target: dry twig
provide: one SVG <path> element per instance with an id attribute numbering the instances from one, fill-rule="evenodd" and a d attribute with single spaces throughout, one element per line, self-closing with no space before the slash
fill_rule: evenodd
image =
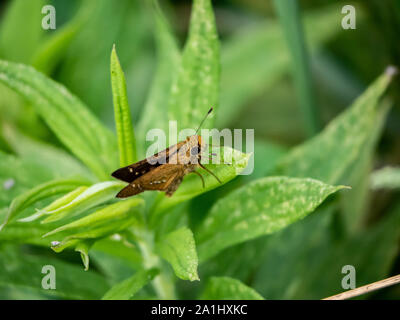
<path id="1" fill-rule="evenodd" d="M 343 300 L 351 298 L 365 294 L 380 289 L 399 283 L 400 283 L 400 274 L 395 276 L 382 280 L 357 288 L 351 290 L 335 295 L 322 299 L 324 300 Z"/>

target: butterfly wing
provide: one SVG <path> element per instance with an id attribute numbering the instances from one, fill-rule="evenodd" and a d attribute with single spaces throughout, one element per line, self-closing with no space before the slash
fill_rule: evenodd
<path id="1" fill-rule="evenodd" d="M 158 153 L 150 157 L 135 163 L 119 169 L 113 172 L 111 175 L 116 178 L 125 182 L 131 183 L 142 176 L 168 162 L 171 157 L 178 152 L 178 150 L 185 144 L 185 140 L 177 144 Z"/>
<path id="2" fill-rule="evenodd" d="M 158 167 L 158 163 L 153 164 L 149 162 L 148 163 L 148 159 L 144 159 L 131 165 L 121 168 L 115 171 L 111 174 L 114 178 L 116 178 L 125 182 L 131 183 L 132 182 L 136 179 L 152 170 L 157 167 Z"/>
<path id="3" fill-rule="evenodd" d="M 153 169 L 151 172 L 147 173 L 136 179 L 118 193 L 117 196 L 119 198 L 124 198 L 132 196 L 140 193 L 147 190 L 151 190 L 168 191 L 171 186 L 178 186 L 176 182 L 180 179 L 181 182 L 184 173 L 182 166 L 174 164 L 164 164 Z"/>

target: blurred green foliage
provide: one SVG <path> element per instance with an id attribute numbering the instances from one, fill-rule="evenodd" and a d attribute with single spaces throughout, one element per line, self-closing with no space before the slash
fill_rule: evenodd
<path id="1" fill-rule="evenodd" d="M 247 0 L 215 1 L 202 0 L 186 1 L 99 0 L 95 2 L 79 0 L 10 0 L 0 5 L 0 191 L 0 270 L 0 299 L 139 299 L 162 298 L 245 299 L 318 299 L 341 292 L 342 265 L 355 265 L 359 286 L 399 273 L 399 194 L 400 130 L 400 82 L 389 65 L 400 65 L 400 6 L 398 1 L 361 0 L 352 2 L 357 11 L 357 30 L 343 30 L 341 25 L 343 1 L 292 0 L 278 1 Z M 114 195 L 124 184 L 110 180 L 110 173 L 118 168 L 118 154 L 121 167 L 143 156 L 146 149 L 145 132 L 154 127 L 165 128 L 168 120 L 178 120 L 181 127 L 196 127 L 211 105 L 216 109 L 206 127 L 255 129 L 254 172 L 249 176 L 235 176 L 245 167 L 250 156 L 228 148 L 235 156 L 233 166 L 209 166 L 224 183 L 221 187 L 211 175 L 205 175 L 206 189 L 196 177 L 187 177 L 172 198 L 151 194 L 116 202 Z M 57 30 L 43 30 L 41 8 L 46 4 L 54 4 L 57 14 Z M 43 265 L 55 265 L 57 272 L 57 290 L 42 290 Z M 388 288 L 361 298 L 400 298 L 399 289 Z M 353 189 L 337 192 L 340 185 L 348 185 Z"/>

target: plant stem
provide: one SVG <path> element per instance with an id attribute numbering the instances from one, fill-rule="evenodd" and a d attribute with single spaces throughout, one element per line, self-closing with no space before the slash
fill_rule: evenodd
<path id="1" fill-rule="evenodd" d="M 159 298 L 165 300 L 172 300 L 176 299 L 175 288 L 169 273 L 165 268 L 162 263 L 159 257 L 154 252 L 154 238 L 152 234 L 148 232 L 144 232 L 141 236 L 137 243 L 141 251 L 144 262 L 145 269 L 157 268 L 160 270 L 160 274 L 154 279 L 152 283 L 155 290 Z"/>
<path id="2" fill-rule="evenodd" d="M 397 275 L 392 277 L 382 280 L 351 290 L 332 296 L 328 297 L 322 300 L 342 300 L 351 298 L 359 296 L 380 289 L 400 283 L 400 275 Z"/>
<path id="3" fill-rule="evenodd" d="M 281 23 L 288 47 L 292 59 L 293 75 L 297 94 L 299 98 L 301 111 L 303 115 L 305 127 L 308 136 L 313 136 L 319 131 L 320 127 L 318 111 L 315 101 L 311 73 L 309 63 L 309 56 L 306 47 L 298 4 L 298 0 L 275 0 L 274 4 Z"/>

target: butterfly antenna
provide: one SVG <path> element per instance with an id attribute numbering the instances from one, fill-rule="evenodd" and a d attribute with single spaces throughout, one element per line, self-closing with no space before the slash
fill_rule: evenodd
<path id="1" fill-rule="evenodd" d="M 209 114 L 213 111 L 213 107 L 212 106 L 205 116 L 201 122 L 195 133 L 196 135 L 203 124 L 204 122 L 207 118 Z"/>

